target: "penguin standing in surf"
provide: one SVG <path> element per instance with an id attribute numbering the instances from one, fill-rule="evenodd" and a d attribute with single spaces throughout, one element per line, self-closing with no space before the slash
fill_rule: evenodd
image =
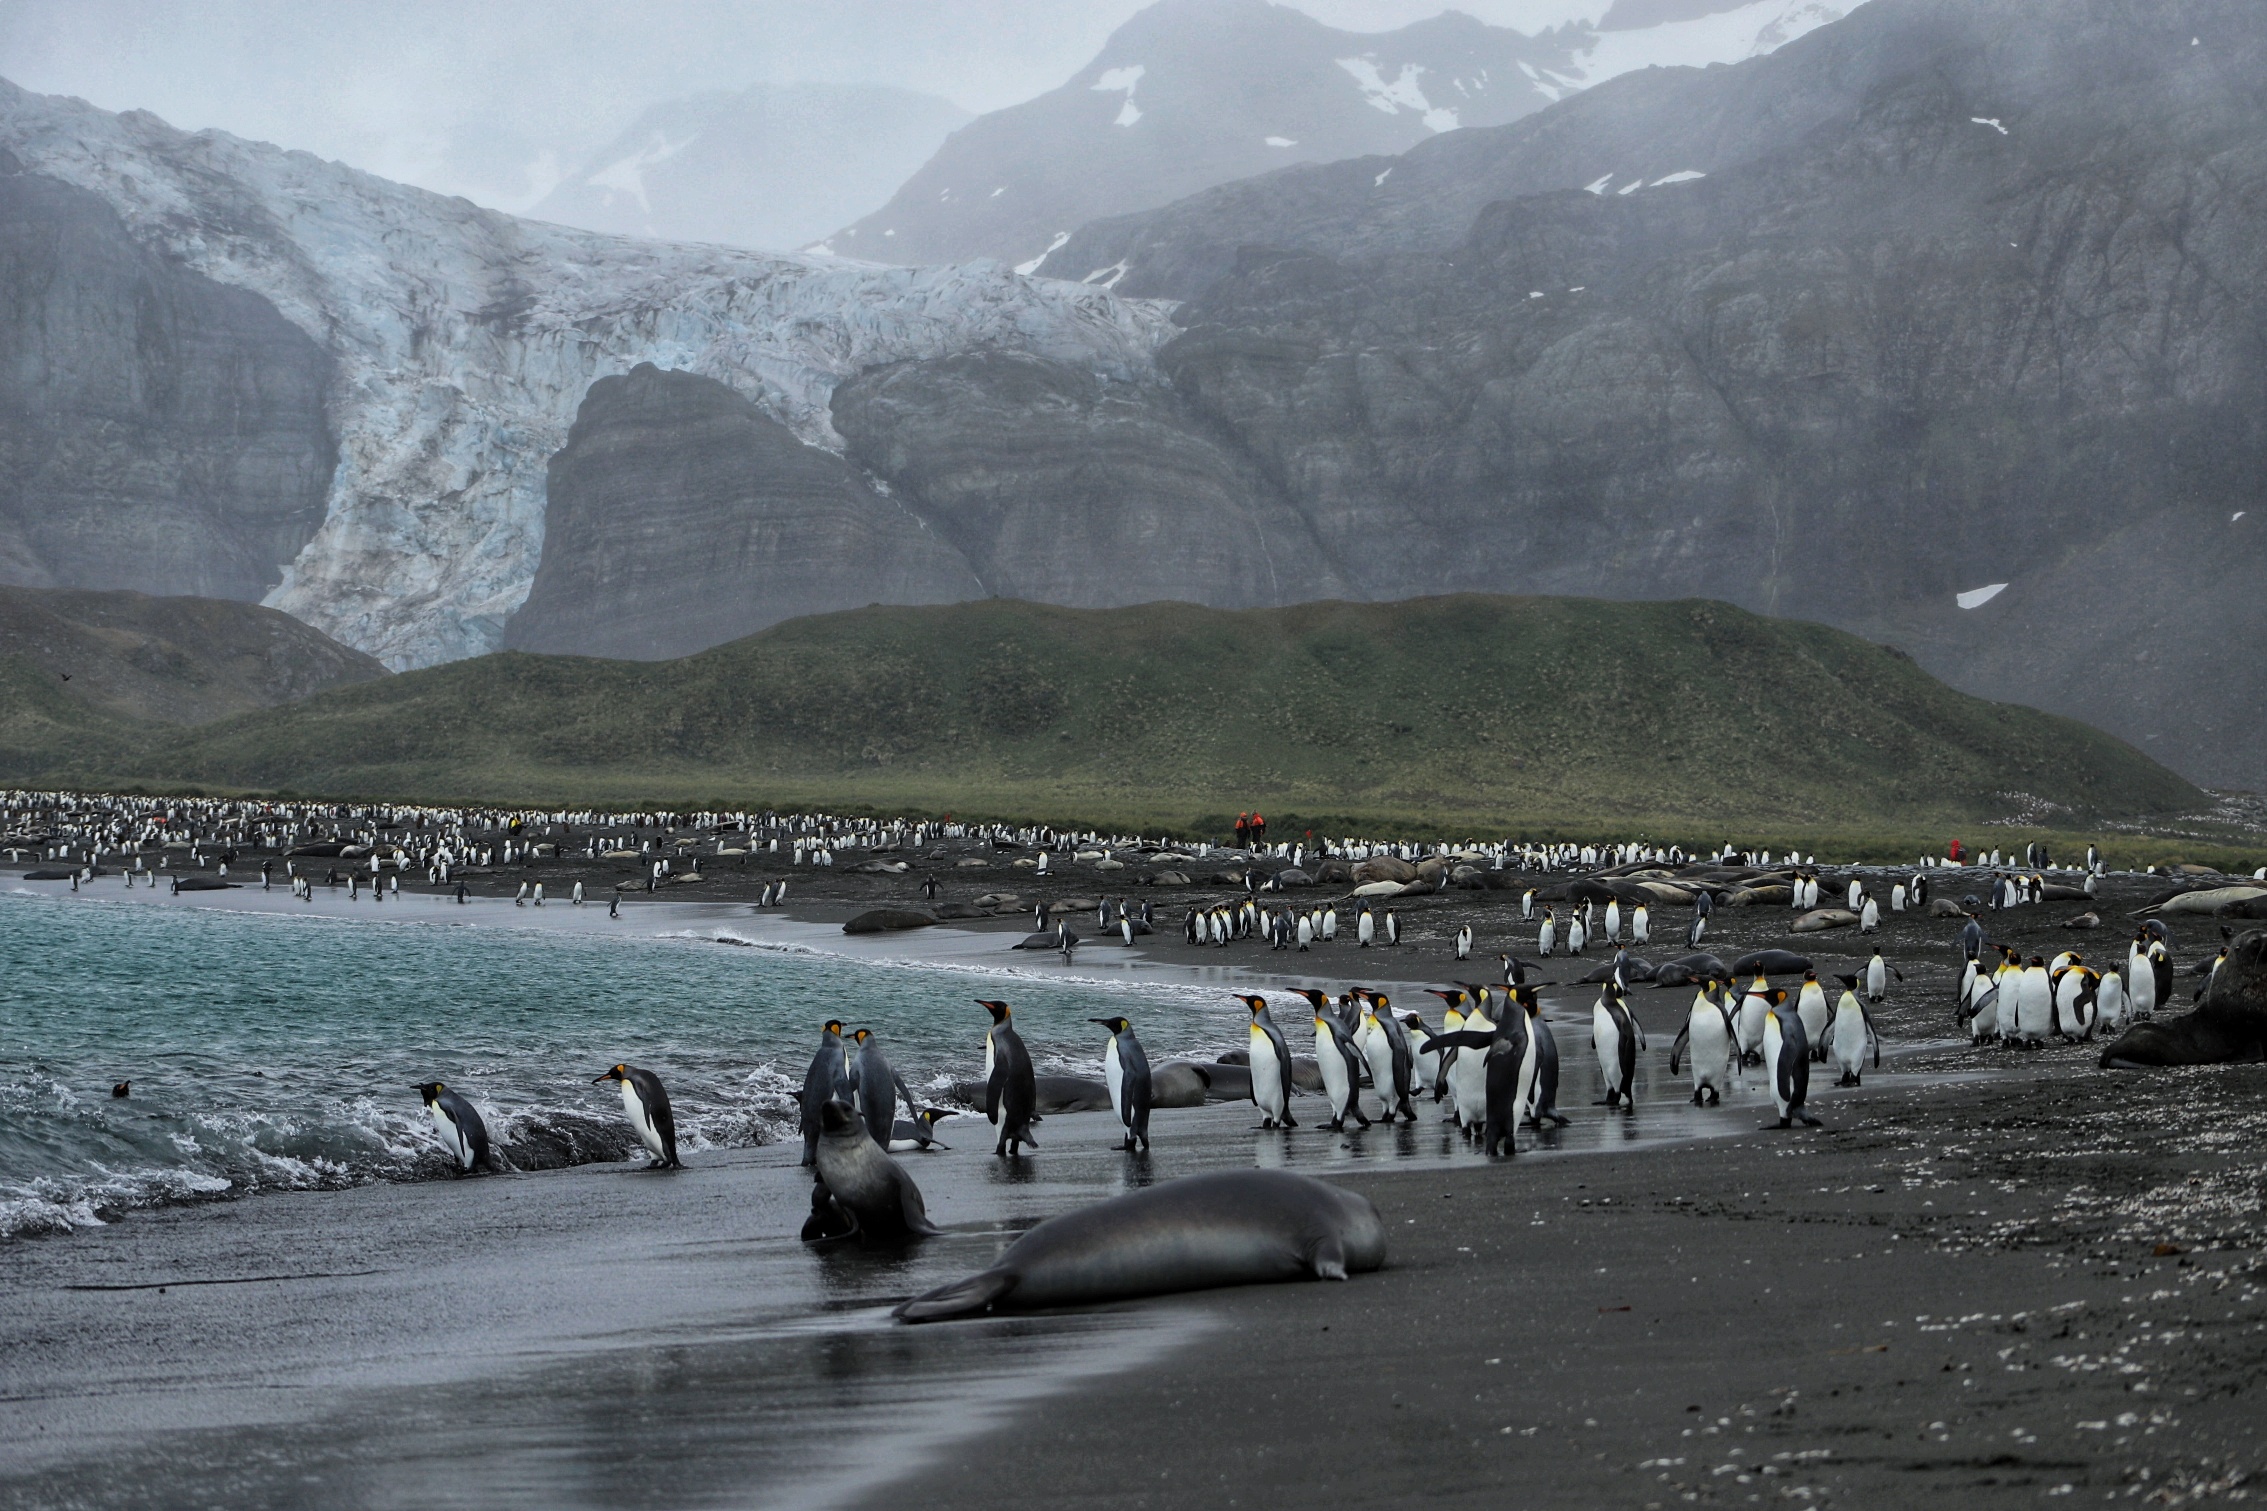
<path id="1" fill-rule="evenodd" d="M 1291 1059 L 1284 1036 L 1273 1020 L 1264 996 L 1244 995 L 1238 998 L 1250 1009 L 1249 1060 L 1252 1099 L 1262 1116 L 1262 1129 L 1297 1127 L 1287 1107 L 1292 1083 Z"/>
<path id="2" fill-rule="evenodd" d="M 1389 1080 L 1382 1084 L 1377 1081 L 1377 1056 L 1371 1053 L 1373 1086 L 1385 1108 L 1384 1121 L 1391 1122 L 1398 1115 L 1413 1123 L 1416 1117 L 1409 1099 L 1414 1088 L 1413 1051 L 1406 1029 L 1392 1011 L 1389 998 L 1385 994 L 1364 990 L 1356 992 L 1366 1005 L 1363 1027 L 1374 1043 L 1382 1039 L 1385 1049 Z"/>
<path id="3" fill-rule="evenodd" d="M 1089 1020 L 1106 1028 L 1111 1036 L 1104 1050 L 1105 1080 L 1113 1107 L 1126 1131 L 1121 1147 L 1128 1152 L 1150 1148 L 1148 1128 L 1153 1098 L 1151 1073 L 1147 1057 L 1127 1018 L 1121 1016 Z"/>
<path id="4" fill-rule="evenodd" d="M 670 1100 L 659 1078 L 648 1070 L 619 1064 L 593 1078 L 593 1084 L 610 1080 L 619 1083 L 624 1108 L 639 1139 L 652 1156 L 648 1170 L 681 1168 Z"/>
<path id="5" fill-rule="evenodd" d="M 1553 1033 L 1542 1014 L 1539 998 L 1534 992 L 1514 993 L 1514 1004 L 1524 1015 L 1529 1042 L 1526 1065 L 1522 1072 L 1524 1121 L 1540 1130 L 1546 1125 L 1566 1126 L 1571 1120 L 1556 1109 L 1560 1072 L 1559 1056 Z"/>
<path id="6" fill-rule="evenodd" d="M 1317 1062 L 1332 1117 L 1324 1126 L 1334 1132 L 1344 1131 L 1348 1117 L 1365 1129 L 1371 1124 L 1359 1105 L 1359 1071 L 1362 1058 L 1329 1007 L 1327 994 L 1312 989 L 1302 991 L 1312 1006 Z"/>
<path id="7" fill-rule="evenodd" d="M 489 1137 L 483 1121 L 469 1100 L 439 1082 L 416 1086 L 429 1114 L 439 1130 L 460 1176 L 478 1169 L 493 1169 Z M 125 1082 L 112 1095 L 123 1096 Z"/>
<path id="8" fill-rule="evenodd" d="M 979 1000 L 993 1018 L 986 1036 L 986 1118 L 996 1128 L 995 1156 L 1020 1155 L 1022 1144 L 1037 1148 L 1029 1128 L 1036 1119 L 1036 1074 L 1027 1050 L 1012 1024 L 1012 1012 L 1006 1001 Z"/>
<path id="9" fill-rule="evenodd" d="M 876 1143 L 886 1148 L 893 1136 L 900 1083 L 881 1050 L 878 1039 L 869 1029 L 861 1028 L 852 1035 L 855 1045 L 851 1070 L 856 1109 Z M 905 1100 L 909 1110 L 917 1110 L 911 1096 L 907 1093 Z"/>
<path id="10" fill-rule="evenodd" d="M 1524 1103 L 1528 1100 L 1534 1066 L 1527 1026 L 1529 1020 L 1514 989 L 1514 1000 L 1507 1005 L 1503 1021 L 1484 1033 L 1471 1028 L 1439 1037 L 1443 1047 L 1457 1050 L 1459 1064 L 1471 1063 L 1485 1084 L 1480 1103 L 1466 1124 L 1480 1123 L 1483 1150 L 1490 1158 L 1516 1156 L 1515 1134 Z M 1460 1106 L 1460 1120 L 1465 1120 L 1464 1109 Z"/>

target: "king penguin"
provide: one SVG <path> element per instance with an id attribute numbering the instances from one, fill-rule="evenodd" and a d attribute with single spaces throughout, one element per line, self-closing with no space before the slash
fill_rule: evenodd
<path id="1" fill-rule="evenodd" d="M 893 1136 L 899 1084 L 881 1049 L 878 1039 L 869 1029 L 861 1028 L 852 1036 L 856 1046 L 852 1064 L 852 1082 L 856 1098 L 855 1106 L 876 1143 L 885 1149 Z M 909 1110 L 915 1104 L 908 1093 L 906 1100 Z"/>
<path id="2" fill-rule="evenodd" d="M 429 1114 L 438 1128 L 459 1174 L 469 1173 L 477 1169 L 493 1169 L 488 1134 L 481 1116 L 469 1101 L 442 1083 L 436 1082 L 417 1086 Z"/>
<path id="3" fill-rule="evenodd" d="M 1287 1107 L 1292 1083 L 1291 1058 L 1284 1037 L 1272 1018 L 1265 996 L 1239 995 L 1251 1014 L 1249 1033 L 1249 1065 L 1253 1102 L 1262 1115 L 1262 1128 L 1292 1128 L 1297 1126 Z"/>
<path id="4" fill-rule="evenodd" d="M 1361 989 L 1357 994 L 1362 1003 L 1359 1040 L 1371 1074 L 1373 1089 L 1382 1106 L 1381 1120 L 1390 1124 L 1398 1117 L 1416 1121 L 1409 1095 L 1411 1080 L 1411 1052 L 1405 1028 L 1392 1016 L 1388 997 Z"/>
<path id="5" fill-rule="evenodd" d="M 1858 978 L 1852 975 L 1840 977 L 1845 987 L 1836 1005 L 1831 1038 L 1831 1064 L 1839 1072 L 1838 1087 L 1855 1087 L 1860 1085 L 1868 1043 L 1872 1044 L 1874 1068 L 1879 1068 L 1880 1051 L 1878 1033 L 1857 991 Z"/>
<path id="6" fill-rule="evenodd" d="M 1694 1105 L 1720 1104 L 1738 1063 L 1737 1038 L 1730 1011 L 1722 1002 L 1723 979 L 1710 978 L 1697 990 L 1685 1026 L 1672 1046 L 1670 1074 L 1678 1074 L 1680 1053 L 1689 1057 Z"/>
<path id="7" fill-rule="evenodd" d="M 1789 1128 L 1797 1119 L 1806 1126 L 1819 1126 L 1819 1121 L 1805 1110 L 1810 1070 L 1810 1053 L 1799 1014 L 1784 1014 L 1776 1007 L 1765 1014 L 1764 1047 L 1765 1065 L 1781 1129 Z"/>
<path id="8" fill-rule="evenodd" d="M 1593 1010 L 1593 1041 L 1606 1094 L 1599 1105 L 1634 1111 L 1633 1082 L 1637 1055 L 1645 1046 L 1642 1028 L 1629 1011 L 1619 987 L 1609 981 L 1602 990 Z"/>
<path id="9" fill-rule="evenodd" d="M 640 1140 L 652 1156 L 648 1169 L 678 1168 L 681 1164 L 678 1155 L 674 1122 L 668 1095 L 658 1077 L 648 1070 L 619 1064 L 593 1078 L 593 1084 L 610 1080 L 619 1083 L 624 1108 Z"/>
<path id="10" fill-rule="evenodd" d="M 1327 994 L 1311 989 L 1301 991 L 1311 1003 L 1317 1062 L 1332 1117 L 1325 1126 L 1332 1131 L 1343 1131 L 1348 1117 L 1365 1129 L 1371 1122 L 1361 1110 L 1359 1099 L 1359 1055 L 1329 1007 Z"/>
<path id="11" fill-rule="evenodd" d="M 842 1038 L 843 1024 L 838 1020 L 829 1020 L 822 1029 L 821 1046 L 808 1067 L 800 1098 L 801 1128 L 804 1138 L 803 1168 L 815 1167 L 817 1145 L 822 1129 L 820 1110 L 829 1101 L 849 1102 L 847 1054 Z"/>
<path id="12" fill-rule="evenodd" d="M 1126 1131 L 1121 1147 L 1127 1151 L 1147 1151 L 1150 1147 L 1148 1127 L 1152 1103 L 1151 1073 L 1147 1057 L 1127 1018 L 1122 1016 L 1089 1020 L 1107 1029 L 1110 1035 L 1104 1050 L 1104 1076 L 1113 1107 Z"/>
<path id="13" fill-rule="evenodd" d="M 1522 1072 L 1524 1118 L 1540 1130 L 1546 1125 L 1566 1126 L 1571 1120 L 1556 1110 L 1560 1064 L 1554 1036 L 1541 1011 L 1539 998 L 1532 990 L 1514 994 L 1514 1004 L 1524 1015 L 1529 1041 L 1526 1060 Z"/>
<path id="14" fill-rule="evenodd" d="M 888 1153 L 896 1154 L 951 1149 L 936 1136 L 935 1125 L 941 1119 L 961 1115 L 952 1109 L 915 1107 L 911 1118 L 896 1121 L 887 1148 Z"/>
<path id="15" fill-rule="evenodd" d="M 1455 1034 L 1441 1036 L 1443 1047 L 1457 1050 L 1459 1066 L 1471 1061 L 1484 1081 L 1481 1103 L 1465 1126 L 1481 1125 L 1483 1149 L 1490 1158 L 1516 1155 L 1515 1131 L 1531 1088 L 1534 1062 L 1519 990 L 1515 988 L 1513 1000 L 1506 1005 L 1504 1020 L 1486 1033 L 1469 1027 Z"/>
<path id="16" fill-rule="evenodd" d="M 1036 1079 L 1033 1064 L 1020 1036 L 1012 1026 L 1012 1011 L 1005 1001 L 977 999 L 993 1018 L 986 1037 L 986 1118 L 996 1129 L 995 1156 L 1018 1156 L 1024 1143 L 1037 1148 L 1029 1127 L 1036 1120 Z"/>
<path id="17" fill-rule="evenodd" d="M 1807 970 L 1797 996 L 1796 1011 L 1803 1023 L 1806 1038 L 1812 1047 L 1812 1060 L 1823 1062 L 1827 1048 L 1828 1030 L 1832 1015 L 1823 986 L 1817 978 L 1815 969 Z"/>

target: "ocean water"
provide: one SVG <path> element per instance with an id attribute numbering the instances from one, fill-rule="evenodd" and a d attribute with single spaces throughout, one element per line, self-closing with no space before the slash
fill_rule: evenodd
<path id="1" fill-rule="evenodd" d="M 290 904 L 249 892 L 238 907 L 179 904 L 168 898 L 31 895 L 20 889 L 0 896 L 0 1237 L 72 1230 L 148 1205 L 446 1176 L 451 1172 L 414 1085 L 439 1079 L 473 1098 L 504 1156 L 523 1170 L 626 1157 L 634 1145 L 614 1086 L 591 1078 L 620 1060 L 654 1069 L 669 1089 L 683 1148 L 752 1145 L 795 1136 L 794 1099 L 823 1021 L 874 1028 L 898 1072 L 914 1090 L 981 1073 L 982 996 L 1008 999 L 1040 1069 L 1098 1073 L 1102 1031 L 1086 1020 L 1121 1012 L 1134 1019 L 1153 1057 L 1213 1054 L 1243 1039 L 1244 1012 L 1224 990 L 1138 976 L 1071 980 L 1009 965 L 923 965 L 764 945 L 734 948 L 718 938 L 765 939 L 765 930 L 703 920 L 677 928 L 644 909 L 632 927 L 610 929 L 599 910 L 546 909 L 542 920 L 493 903 L 475 916 L 423 899 L 356 916 L 290 912 Z M 128 1099 L 110 1096 L 116 1081 L 132 1081 Z"/>

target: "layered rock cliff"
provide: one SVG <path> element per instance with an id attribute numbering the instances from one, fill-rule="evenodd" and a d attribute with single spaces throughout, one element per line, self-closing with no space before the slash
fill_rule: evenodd
<path id="1" fill-rule="evenodd" d="M 91 192 L 29 173 L 0 151 L 0 577 L 28 587 L 66 585 L 255 600 L 271 589 L 320 524 L 335 459 L 324 412 L 329 355 L 264 300 L 182 268 L 135 241 L 106 203 Z"/>
<path id="2" fill-rule="evenodd" d="M 714 379 L 642 365 L 592 385 L 566 444 L 549 462 L 544 549 L 526 602 L 505 627 L 506 648 L 642 659 L 669 659 L 752 633 L 782 619 L 857 603 L 930 604 L 984 596 L 984 589 L 958 550 L 903 505 L 877 491 L 842 457 L 804 442 L 746 398 Z"/>

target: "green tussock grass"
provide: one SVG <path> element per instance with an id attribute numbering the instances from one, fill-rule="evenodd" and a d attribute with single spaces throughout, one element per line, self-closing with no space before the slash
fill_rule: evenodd
<path id="1" fill-rule="evenodd" d="M 14 775 L 348 797 L 550 805 L 714 804 L 930 812 L 1209 834 L 1243 808 L 1266 810 L 1276 831 L 1531 834 L 1643 833 L 1704 845 L 1730 837 L 1870 836 L 1889 855 L 1917 854 L 2018 809 L 2009 792 L 2051 805 L 2053 830 L 2203 808 L 2206 795 L 2126 744 L 2078 722 L 1954 692 L 1900 654 L 1842 632 L 1702 601 L 1636 603 L 1465 595 L 1391 604 L 1326 603 L 1239 612 L 1164 603 L 1095 612 L 1000 600 L 932 608 L 873 608 L 801 619 L 676 662 L 642 663 L 504 653 L 388 678 L 191 729 L 130 732 L 61 716 L 51 697 L 0 714 Z"/>

